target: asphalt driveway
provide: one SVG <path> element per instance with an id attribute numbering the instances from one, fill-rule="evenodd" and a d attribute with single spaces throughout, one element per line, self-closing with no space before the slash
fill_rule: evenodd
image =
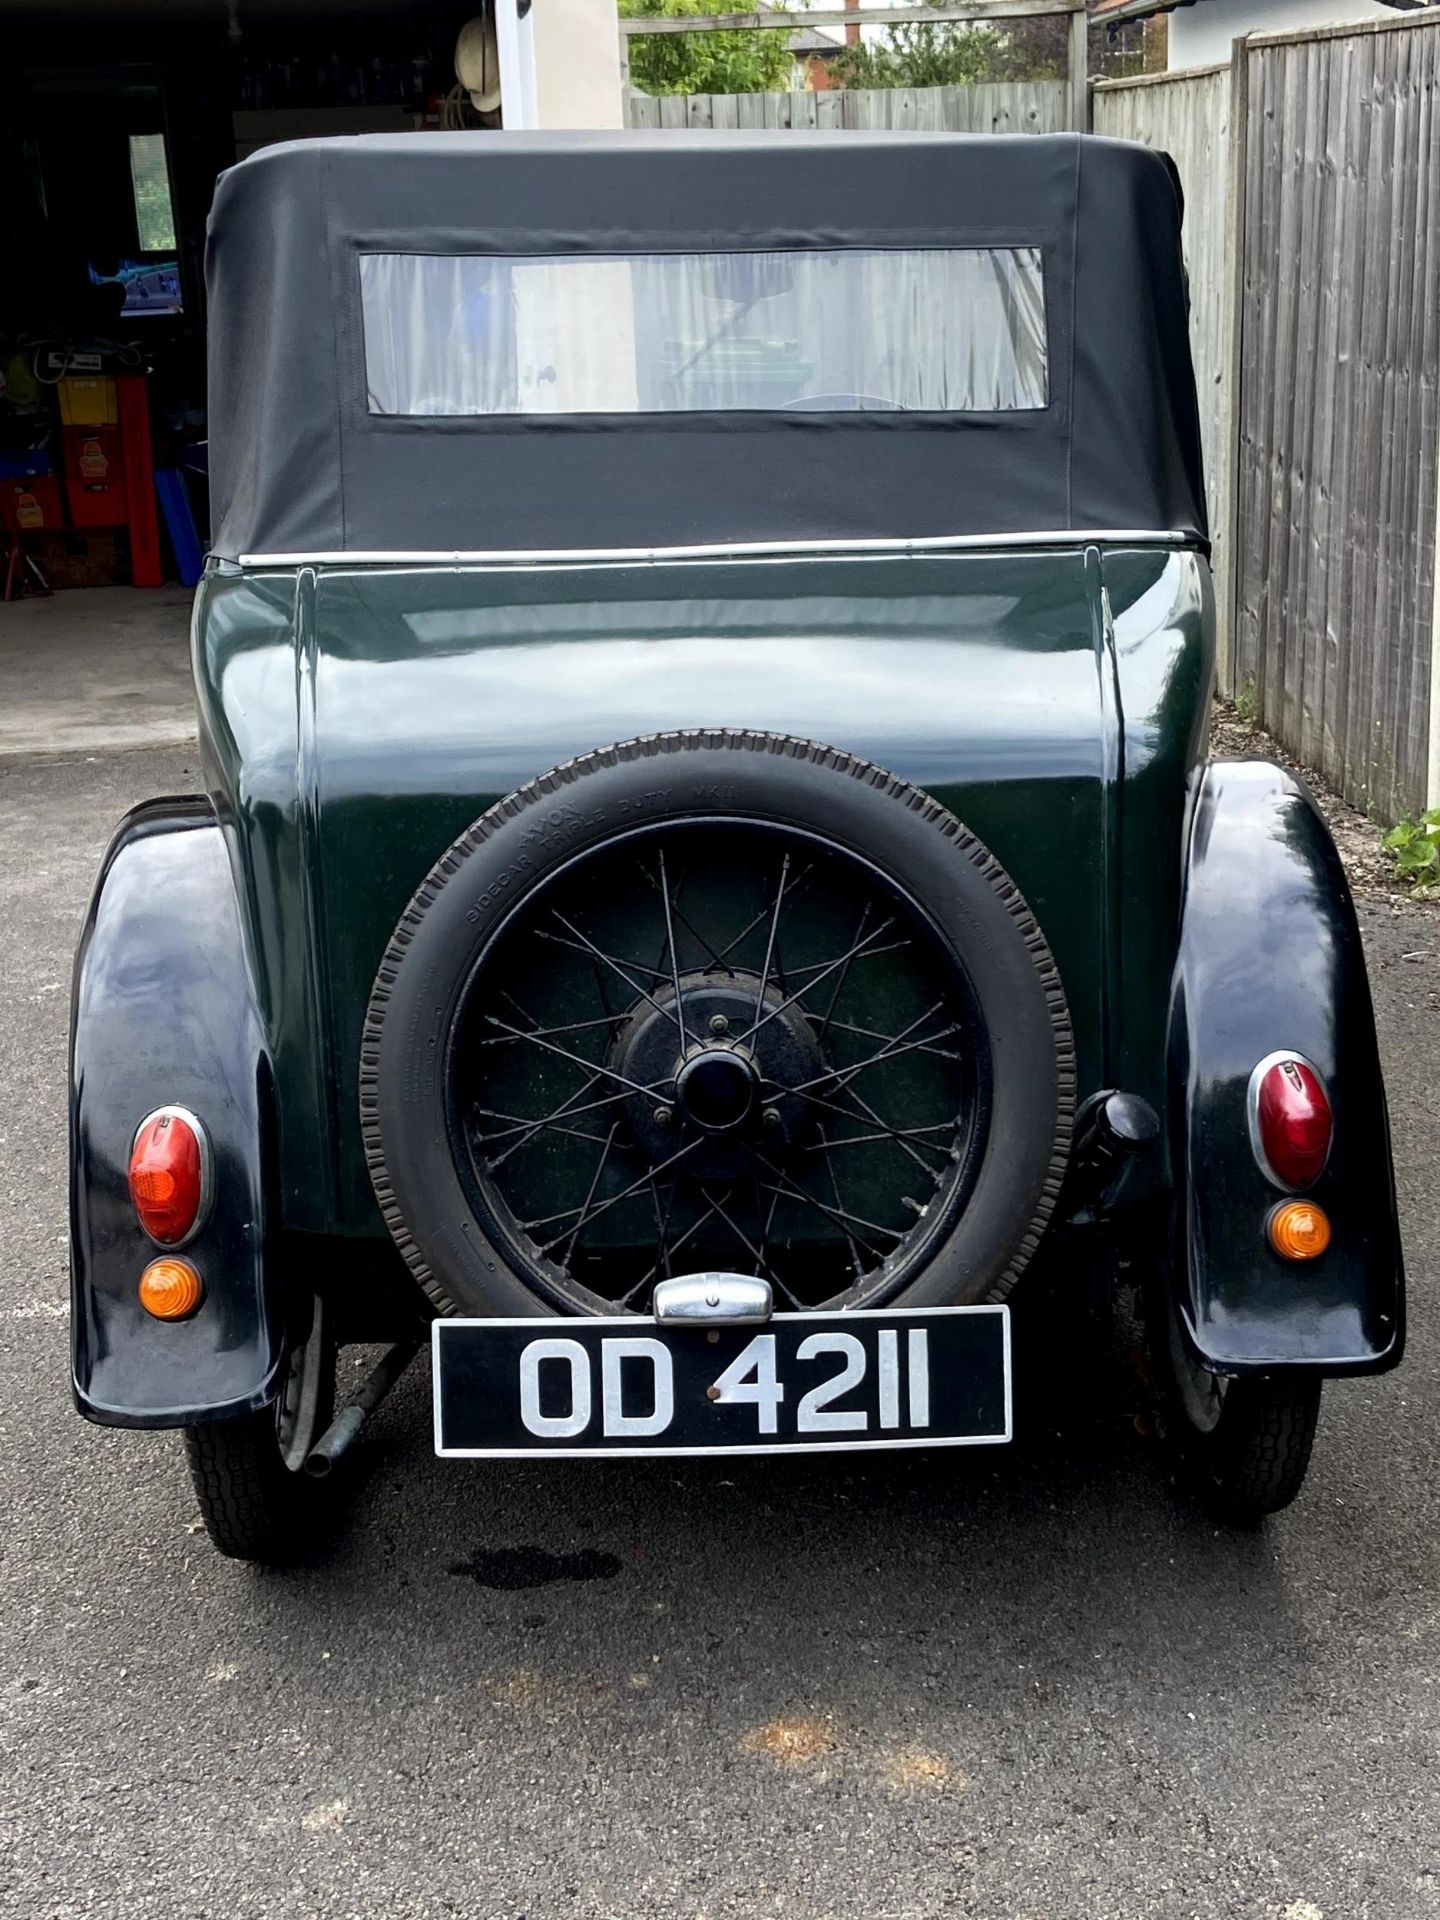
<path id="1" fill-rule="evenodd" d="M 175 1439 L 87 1429 L 71 1414 L 66 1386 L 64 1053 L 71 944 L 112 819 L 137 798 L 194 784 L 194 758 L 168 751 L 0 765 L 0 1089 L 0 1913 L 34 1919 L 248 1920 L 734 1916 L 1181 1920 L 1213 1916 L 1399 1920 L 1440 1913 L 1440 916 L 1363 910 L 1390 1082 L 1412 1287 L 1412 1358 L 1397 1376 L 1330 1390 L 1308 1496 L 1257 1537 L 1226 1537 L 1178 1505 L 1149 1446 L 1122 1424 L 1078 1412 L 1034 1422 L 1013 1451 L 954 1460 L 524 1468 L 436 1463 L 418 1371 L 384 1407 L 366 1447 L 354 1526 L 330 1557 L 303 1572 L 262 1575 L 218 1560 L 199 1531 Z"/>

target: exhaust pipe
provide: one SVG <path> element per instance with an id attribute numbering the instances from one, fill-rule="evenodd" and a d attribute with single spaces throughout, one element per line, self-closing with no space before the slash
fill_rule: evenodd
<path id="1" fill-rule="evenodd" d="M 416 1340 L 394 1344 L 383 1354 L 365 1380 L 353 1402 L 344 1409 L 310 1450 L 303 1463 L 303 1472 L 321 1480 L 330 1475 L 359 1435 L 366 1421 L 396 1384 L 424 1342 Z"/>

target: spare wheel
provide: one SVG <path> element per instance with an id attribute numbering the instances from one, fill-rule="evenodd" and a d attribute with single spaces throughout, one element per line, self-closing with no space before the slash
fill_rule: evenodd
<path id="1" fill-rule="evenodd" d="M 756 731 L 668 733 L 605 748 L 561 765 L 490 808 L 438 861 L 403 914 L 378 971 L 363 1035 L 360 1104 L 369 1169 L 388 1228 L 435 1307 L 442 1313 L 646 1312 L 658 1279 L 707 1269 L 762 1274 L 781 1309 L 967 1303 L 1004 1298 L 1034 1250 L 1058 1196 L 1075 1104 L 1073 1044 L 1061 978 L 1021 893 L 987 849 L 936 800 L 881 769 L 830 747 Z"/>

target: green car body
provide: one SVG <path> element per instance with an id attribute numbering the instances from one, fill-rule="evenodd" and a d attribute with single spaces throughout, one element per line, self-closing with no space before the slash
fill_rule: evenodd
<path id="1" fill-rule="evenodd" d="M 275 1053 L 285 1224 L 309 1233 L 383 1234 L 359 1144 L 357 1070 L 364 1008 L 392 927 L 437 854 L 501 796 L 595 744 L 683 727 L 751 727 L 815 738 L 854 752 L 931 791 L 990 846 L 1032 905 L 1063 971 L 1079 1055 L 1080 1096 L 1118 1084 L 1163 1106 L 1168 1001 L 1178 933 L 1188 783 L 1201 754 L 1214 632 L 1208 568 L 1195 552 L 1084 547 L 1051 551 L 528 568 L 326 568 L 243 578 L 212 572 L 197 602 L 195 641 L 206 782 L 230 834 L 259 1007 Z"/>

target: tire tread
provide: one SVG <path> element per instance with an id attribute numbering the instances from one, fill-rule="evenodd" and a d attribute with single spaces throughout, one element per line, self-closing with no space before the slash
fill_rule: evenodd
<path id="1" fill-rule="evenodd" d="M 1213 1435 L 1189 1435 L 1186 1447 L 1198 1493 L 1213 1514 L 1231 1524 L 1250 1527 L 1294 1502 L 1306 1479 L 1316 1435 L 1321 1397 L 1321 1381 L 1309 1375 L 1299 1378 L 1240 1379 L 1231 1383 L 1219 1426 Z"/>
<path id="2" fill-rule="evenodd" d="M 283 1566 L 304 1559 L 315 1550 L 336 1510 L 336 1485 L 333 1480 L 317 1481 L 286 1469 L 280 1453 L 272 1407 L 258 1413 L 184 1429 L 182 1437 L 192 1485 L 206 1531 L 216 1550 L 226 1557 L 272 1566 Z M 331 1398 L 327 1395 L 319 1427 L 329 1425 Z"/>

